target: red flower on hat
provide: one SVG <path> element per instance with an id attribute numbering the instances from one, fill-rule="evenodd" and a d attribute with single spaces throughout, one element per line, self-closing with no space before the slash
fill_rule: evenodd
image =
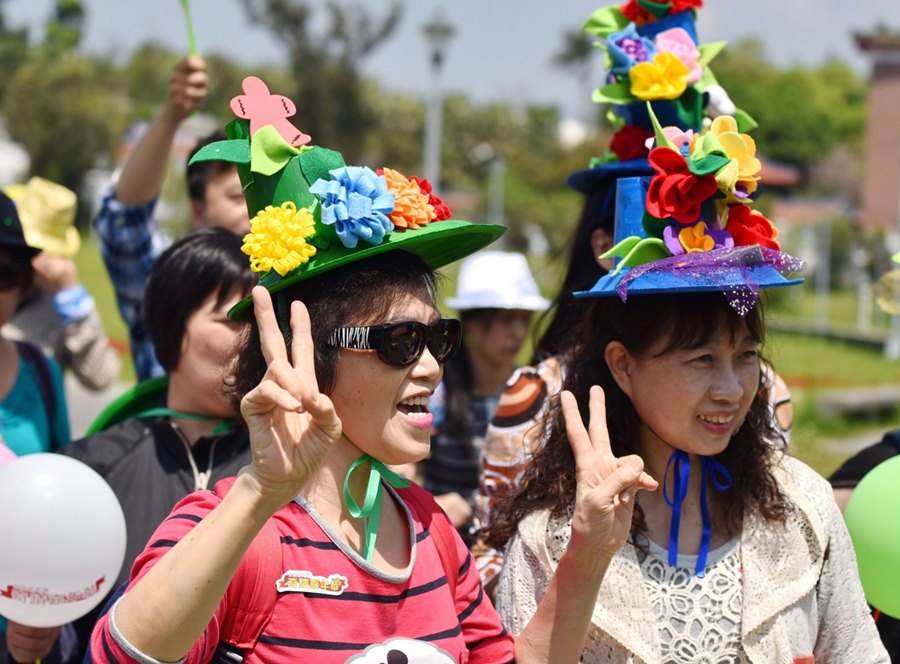
<path id="1" fill-rule="evenodd" d="M 745 204 L 729 206 L 726 229 L 731 235 L 736 246 L 745 246 L 757 244 L 775 250 L 780 250 L 780 245 L 776 240 L 778 236 L 778 232 L 774 225 L 758 211 L 752 210 Z"/>
<path id="2" fill-rule="evenodd" d="M 715 194 L 718 188 L 715 176 L 711 175 L 698 176 L 690 171 L 686 159 L 678 152 L 670 148 L 660 147 L 650 151 L 649 162 L 657 172 L 650 183 L 646 199 L 646 212 L 659 219 L 673 218 L 680 223 L 688 224 L 696 222 L 700 218 L 701 204 Z"/>
<path id="3" fill-rule="evenodd" d="M 447 205 L 442 202 L 442 199 L 432 192 L 432 187 L 427 178 L 419 178 L 414 175 L 408 179 L 418 185 L 421 192 L 429 197 L 428 203 L 433 206 L 435 214 L 434 221 L 440 221 L 450 219 L 451 213 Z"/>
<path id="4" fill-rule="evenodd" d="M 619 7 L 620 11 L 628 20 L 632 21 L 638 25 L 643 25 L 657 20 L 657 16 L 642 7 L 639 0 L 629 0 Z M 703 7 L 703 0 L 671 0 L 669 10 L 665 13 L 668 15 L 677 13 L 691 9 L 698 9 Z"/>
<path id="5" fill-rule="evenodd" d="M 653 20 L 653 15 L 638 4 L 637 0 L 628 0 L 628 2 L 620 6 L 620 11 L 628 20 L 633 22 L 638 25 L 642 25 Z"/>
<path id="6" fill-rule="evenodd" d="M 653 132 L 632 124 L 626 124 L 613 135 L 610 144 L 610 149 L 616 156 L 620 162 L 645 157 L 649 154 L 649 150 L 646 145 L 646 140 L 654 136 Z"/>

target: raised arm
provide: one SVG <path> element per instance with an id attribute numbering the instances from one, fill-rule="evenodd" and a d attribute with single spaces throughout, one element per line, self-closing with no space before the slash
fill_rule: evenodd
<path id="1" fill-rule="evenodd" d="M 207 78 L 205 62 L 201 56 L 193 55 L 181 60 L 176 66 L 171 76 L 167 98 L 133 149 L 122 168 L 116 190 L 116 200 L 125 205 L 143 205 L 159 197 L 175 134 L 184 119 L 204 103 L 207 92 Z"/>
<path id="2" fill-rule="evenodd" d="M 119 375 L 121 360 L 111 345 L 98 313 L 94 299 L 79 279 L 74 261 L 70 258 L 43 252 L 32 260 L 37 284 L 52 296 L 53 308 L 62 325 L 61 348 L 54 349 L 64 369 L 71 369 L 82 385 L 93 390 L 100 390 L 110 386 Z"/>
<path id="3" fill-rule="evenodd" d="M 120 647 L 129 646 L 159 661 L 177 661 L 188 653 L 210 623 L 241 560 L 257 533 L 275 512 L 294 498 L 317 468 L 341 432 L 341 424 L 328 397 L 319 393 L 313 363 L 313 349 L 308 312 L 300 302 L 294 302 L 291 311 L 293 365 L 288 359 L 287 348 L 276 321 L 269 293 L 259 286 L 253 290 L 255 315 L 260 327 L 261 348 L 269 368 L 259 385 L 244 397 L 241 408 L 250 436 L 254 462 L 245 468 L 220 503 L 164 555 L 121 599 L 112 613 L 116 629 L 111 632 Z M 93 651 L 103 662 L 103 649 L 95 634 Z"/>

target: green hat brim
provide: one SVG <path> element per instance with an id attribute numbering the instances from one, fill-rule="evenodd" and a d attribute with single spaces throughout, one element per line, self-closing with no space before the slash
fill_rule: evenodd
<path id="1" fill-rule="evenodd" d="M 264 273 L 258 282 L 273 294 L 293 284 L 325 273 L 336 268 L 351 264 L 389 251 L 402 250 L 418 256 L 430 269 L 438 269 L 476 252 L 496 240 L 505 232 L 506 228 L 498 225 L 478 224 L 460 220 L 435 221 L 417 230 L 396 230 L 390 233 L 381 244 L 362 248 L 347 248 L 342 245 L 330 247 L 283 277 L 274 271 Z M 247 320 L 252 313 L 252 297 L 248 296 L 236 304 L 228 313 L 230 319 L 240 321 Z"/>
<path id="2" fill-rule="evenodd" d="M 161 376 L 137 384 L 129 389 L 105 407 L 94 420 L 86 431 L 86 435 L 90 436 L 105 430 L 118 423 L 138 416 L 144 411 L 164 405 L 166 392 L 168 388 L 168 376 Z"/>

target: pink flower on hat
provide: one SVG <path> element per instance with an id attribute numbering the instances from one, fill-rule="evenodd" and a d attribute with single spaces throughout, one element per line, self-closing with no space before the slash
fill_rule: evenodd
<path id="1" fill-rule="evenodd" d="M 672 144 L 673 148 L 679 152 L 683 152 L 683 146 L 687 145 L 690 148 L 695 136 L 693 129 L 684 130 L 676 126 L 667 126 L 662 129 L 663 133 L 668 141 Z M 653 149 L 655 142 L 655 135 L 651 135 L 646 141 L 645 144 L 648 150 Z"/>
<path id="2" fill-rule="evenodd" d="M 680 27 L 676 27 L 658 33 L 655 40 L 657 52 L 669 52 L 678 58 L 688 69 L 686 81 L 688 85 L 698 82 L 702 78 L 703 69 L 699 62 L 700 53 L 687 31 Z"/>

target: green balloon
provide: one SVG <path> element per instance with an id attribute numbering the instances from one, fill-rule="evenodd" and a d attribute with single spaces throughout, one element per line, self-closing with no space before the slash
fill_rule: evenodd
<path id="1" fill-rule="evenodd" d="M 900 455 L 881 463 L 864 476 L 854 491 L 846 508 L 844 516 L 856 553 L 861 581 L 868 603 L 883 613 L 895 618 L 900 618 L 900 517 Z"/>

